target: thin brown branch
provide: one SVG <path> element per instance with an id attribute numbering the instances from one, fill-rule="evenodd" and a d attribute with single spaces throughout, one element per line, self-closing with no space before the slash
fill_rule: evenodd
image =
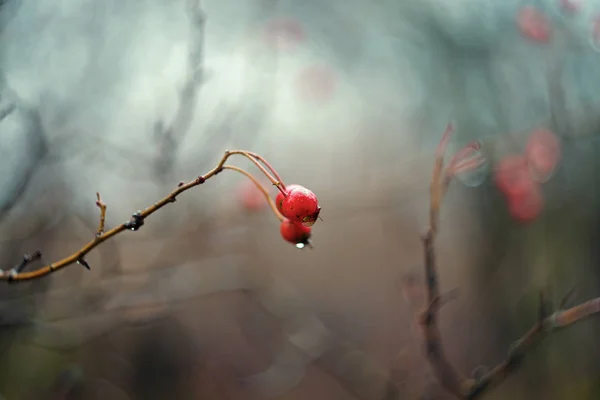
<path id="1" fill-rule="evenodd" d="M 60 260 L 32 271 L 23 272 L 23 269 L 34 260 L 29 260 L 33 256 L 26 256 L 24 262 L 7 271 L 0 270 L 0 279 L 11 282 L 37 279 L 74 264 L 78 263 L 89 269 L 89 265 L 84 258 L 91 251 L 102 243 L 127 230 L 137 231 L 144 223 L 145 219 L 168 204 L 173 203 L 180 194 L 204 183 L 225 169 L 235 170 L 249 176 L 245 171 L 233 166 L 226 166 L 225 162 L 233 155 L 241 155 L 252 161 L 267 177 L 273 185 L 278 187 L 282 184 L 272 176 L 256 159 L 251 153 L 241 150 L 234 150 L 225 152 L 218 164 L 208 172 L 187 183 L 181 182 L 176 189 L 154 204 L 133 214 L 130 220 L 108 231 L 104 231 L 104 223 L 106 207 L 97 193 L 97 203 L 101 213 L 98 231 L 103 231 L 74 253 Z M 276 217 L 281 218 L 280 213 L 276 212 Z M 39 256 L 35 259 L 41 257 L 41 253 L 37 252 Z M 265 189 L 262 193 L 268 195 Z M 277 211 L 272 203 L 272 208 Z"/>
<path id="2" fill-rule="evenodd" d="M 430 220 L 428 229 L 422 238 L 425 263 L 425 281 L 429 305 L 423 313 L 420 321 L 426 346 L 426 355 L 435 375 L 443 387 L 457 398 L 466 399 L 477 399 L 503 382 L 516 369 L 527 352 L 542 339 L 555 331 L 572 325 L 577 322 L 600 313 L 600 297 L 568 309 L 562 309 L 572 294 L 572 289 L 567 293 L 559 308 L 552 315 L 547 315 L 547 305 L 542 295 L 540 295 L 540 308 L 537 322 L 520 338 L 510 348 L 507 358 L 485 374 L 474 379 L 467 379 L 461 376 L 447 358 L 443 350 L 441 336 L 437 322 L 437 315 L 443 301 L 439 288 L 435 252 L 435 237 L 437 232 L 441 202 L 453 175 L 457 160 L 461 158 L 464 151 L 459 151 L 459 157 L 455 157 L 446 170 L 444 169 L 443 154 L 448 144 L 451 128 L 449 124 L 437 150 L 435 164 L 432 176 L 430 197 Z"/>
<path id="3" fill-rule="evenodd" d="M 274 178 L 280 183 L 280 187 L 279 185 L 278 188 L 285 196 L 285 191 L 286 187 L 281 178 L 274 168 L 272 167 L 268 161 L 258 154 L 257 153 L 249 152 L 248 154 L 252 155 L 255 158 L 260 162 L 272 173 Z"/>
<path id="4" fill-rule="evenodd" d="M 97 231 L 97 235 L 95 236 L 99 236 L 104 233 L 105 223 L 106 211 L 107 207 L 105 203 L 102 200 L 99 193 L 98 192 L 96 193 L 97 197 L 96 205 L 100 210 L 100 214 L 99 225 Z"/>

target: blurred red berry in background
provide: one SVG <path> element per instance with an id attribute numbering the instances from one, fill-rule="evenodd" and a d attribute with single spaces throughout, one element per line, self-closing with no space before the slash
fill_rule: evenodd
<path id="1" fill-rule="evenodd" d="M 552 132 L 544 128 L 540 128 L 533 131 L 530 136 L 525 151 L 527 161 L 534 179 L 542 183 L 549 180 L 558 164 L 561 158 L 561 145 L 557 136 Z"/>
<path id="2" fill-rule="evenodd" d="M 277 50 L 286 51 L 292 50 L 304 41 L 306 36 L 304 30 L 298 21 L 291 18 L 277 18 L 268 23 L 265 29 L 265 39 L 268 45 Z"/>
<path id="3" fill-rule="evenodd" d="M 531 6 L 527 6 L 520 9 L 517 15 L 517 25 L 522 35 L 535 42 L 541 43 L 545 43 L 549 42 L 551 33 L 551 25 L 549 20 L 544 13 Z"/>
<path id="4" fill-rule="evenodd" d="M 543 198 L 539 186 L 534 184 L 530 186 L 529 190 L 518 192 L 507 198 L 509 212 L 512 217 L 519 222 L 525 223 L 530 222 L 537 218 L 543 209 Z"/>
<path id="5" fill-rule="evenodd" d="M 302 69 L 296 77 L 296 88 L 298 97 L 304 101 L 311 102 L 322 103 L 330 100 L 332 97 L 335 90 L 336 80 L 334 72 L 330 67 L 323 65 L 312 65 Z"/>
<path id="6" fill-rule="evenodd" d="M 561 10 L 566 11 L 564 12 L 574 13 L 580 10 L 581 4 L 581 0 L 559 0 L 559 2 Z"/>
<path id="7" fill-rule="evenodd" d="M 511 196 L 516 193 L 529 190 L 529 187 L 534 183 L 530 175 L 530 171 L 528 166 L 526 157 L 519 155 L 509 155 L 498 162 L 495 168 L 495 182 L 500 191 L 507 196 Z"/>
<path id="8" fill-rule="evenodd" d="M 256 212 L 265 209 L 268 205 L 267 201 L 262 193 L 256 186 L 252 181 L 245 181 L 238 187 L 238 198 L 241 203 L 243 208 L 248 211 L 252 212 Z"/>
<path id="9" fill-rule="evenodd" d="M 515 219 L 520 222 L 529 222 L 536 218 L 540 213 L 543 207 L 543 201 L 539 185 L 533 178 L 525 156 L 517 155 L 509 155 L 500 161 L 495 168 L 495 181 L 497 186 L 504 195 L 507 201 L 510 214 Z"/>

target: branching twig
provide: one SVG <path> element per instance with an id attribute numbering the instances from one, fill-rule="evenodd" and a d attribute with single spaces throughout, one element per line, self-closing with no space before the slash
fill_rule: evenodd
<path id="1" fill-rule="evenodd" d="M 99 193 L 98 192 L 96 193 L 97 197 L 96 205 L 99 207 L 100 211 L 100 218 L 96 236 L 100 236 L 104 233 L 105 223 L 106 210 L 107 206 L 106 205 L 102 200 Z"/>
<path id="2" fill-rule="evenodd" d="M 600 313 L 600 297 L 568 309 L 563 308 L 571 297 L 572 289 L 568 292 L 557 310 L 549 315 L 543 296 L 540 295 L 540 308 L 537 323 L 511 346 L 507 358 L 488 372 L 472 379 L 467 379 L 461 376 L 448 360 L 443 350 L 437 319 L 437 315 L 442 303 L 438 281 L 435 254 L 435 237 L 439 228 L 439 214 L 442 200 L 457 166 L 457 160 L 465 156 L 466 150 L 460 150 L 445 170 L 443 158 L 453 126 L 449 125 L 438 147 L 431 184 L 430 201 L 430 219 L 429 226 L 422 238 L 424 250 L 425 266 L 425 280 L 429 305 L 422 314 L 421 323 L 426 346 L 426 356 L 438 380 L 448 392 L 461 399 L 474 399 L 480 397 L 490 389 L 498 385 L 517 368 L 527 351 L 544 337 L 559 329 L 567 327 L 586 318 Z"/>
<path id="3" fill-rule="evenodd" d="M 241 155 L 253 162 L 270 181 L 274 185 L 281 190 L 284 185 L 279 176 L 263 158 L 255 154 L 241 150 L 227 151 L 216 166 L 208 172 L 187 183 L 181 182 L 178 187 L 158 202 L 133 214 L 130 220 L 110 230 L 105 231 L 106 204 L 102 201 L 98 192 L 96 204 L 100 209 L 100 220 L 98 230 L 95 237 L 76 252 L 56 262 L 44 266 L 33 271 L 23 272 L 24 268 L 34 260 L 41 258 L 41 253 L 37 252 L 30 256 L 26 256 L 21 264 L 7 271 L 0 270 L 0 280 L 12 282 L 36 279 L 73 264 L 77 263 L 90 270 L 89 264 L 84 258 L 89 252 L 104 242 L 124 231 L 129 230 L 137 231 L 144 223 L 145 219 L 169 203 L 173 203 L 180 194 L 194 187 L 199 186 L 225 169 L 233 170 L 241 173 L 250 178 L 266 197 L 274 213 L 279 220 L 283 219 L 267 191 L 256 178 L 242 169 L 224 163 L 233 155 Z M 272 172 L 267 171 L 261 163 L 262 161 Z"/>

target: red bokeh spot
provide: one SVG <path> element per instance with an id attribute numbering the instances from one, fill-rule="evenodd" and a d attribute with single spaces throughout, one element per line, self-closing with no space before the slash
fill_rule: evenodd
<path id="1" fill-rule="evenodd" d="M 560 0 L 560 6 L 563 11 L 571 13 L 576 13 L 574 12 L 580 11 L 579 10 L 581 6 L 581 0 Z"/>
<path id="2" fill-rule="evenodd" d="M 511 155 L 506 157 L 497 164 L 495 171 L 495 183 L 504 195 L 507 201 L 510 214 L 516 220 L 520 222 L 527 222 L 531 221 L 537 217 L 543 208 L 543 201 L 539 185 L 532 177 L 526 157 L 519 155 Z"/>
<path id="3" fill-rule="evenodd" d="M 269 22 L 265 29 L 265 39 L 268 45 L 277 50 L 288 51 L 295 48 L 304 41 L 306 36 L 304 30 L 298 21 L 290 18 L 279 18 Z"/>
<path id="4" fill-rule="evenodd" d="M 260 211 L 267 207 L 268 203 L 263 194 L 256 186 L 253 182 L 248 180 L 242 183 L 238 189 L 238 197 L 244 209 L 253 212 Z"/>
<path id="5" fill-rule="evenodd" d="M 549 19 L 542 12 L 531 6 L 527 6 L 520 9 L 517 16 L 517 25 L 522 35 L 535 42 L 541 43 L 545 43 L 549 42 L 551 33 L 551 27 Z"/>
<path id="6" fill-rule="evenodd" d="M 530 191 L 532 186 L 535 182 L 532 180 L 526 157 L 519 155 L 509 155 L 503 159 L 496 165 L 495 172 L 495 182 L 500 191 L 508 197 L 518 196 L 522 193 L 526 193 Z"/>
<path id="7" fill-rule="evenodd" d="M 314 65 L 303 68 L 296 78 L 296 86 L 297 94 L 302 101 L 321 103 L 329 101 L 332 97 L 334 93 L 336 84 L 336 80 L 334 72 L 330 67 L 323 65 Z"/>
<path id="8" fill-rule="evenodd" d="M 525 151 L 528 164 L 535 179 L 540 182 L 545 182 L 550 178 L 561 158 L 561 148 L 560 141 L 554 133 L 544 128 L 540 128 L 533 131 L 530 136 Z"/>
<path id="9" fill-rule="evenodd" d="M 509 212 L 513 219 L 517 220 L 519 222 L 524 223 L 531 222 L 539 216 L 543 208 L 543 198 L 538 185 L 532 185 L 529 191 L 524 191 L 507 198 Z"/>
<path id="10" fill-rule="evenodd" d="M 592 25 L 592 29 L 591 38 L 594 45 L 598 46 L 600 43 L 600 16 L 596 16 L 593 21 Z"/>

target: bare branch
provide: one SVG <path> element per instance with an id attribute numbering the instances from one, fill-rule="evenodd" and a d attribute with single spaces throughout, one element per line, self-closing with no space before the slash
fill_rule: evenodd
<path id="1" fill-rule="evenodd" d="M 282 220 L 283 218 L 261 184 L 247 172 L 237 167 L 224 164 L 231 155 L 241 155 L 251 160 L 275 187 L 282 188 L 284 183 L 272 176 L 277 174 L 273 171 L 273 175 L 264 167 L 254 154 L 241 150 L 236 150 L 225 152 L 218 164 L 208 172 L 187 183 L 180 182 L 176 189 L 159 201 L 148 207 L 133 214 L 130 220 L 108 231 L 104 231 L 104 226 L 106 207 L 97 192 L 97 204 L 100 209 L 100 221 L 98 231 L 94 239 L 72 254 L 58 261 L 29 272 L 23 272 L 23 269 L 35 259 L 39 258 L 42 254 L 33 253 L 37 256 L 25 256 L 24 262 L 7 271 L 0 270 L 0 279 L 11 282 L 37 279 L 73 264 L 77 263 L 90 270 L 90 266 L 83 258 L 91 251 L 102 243 L 127 230 L 137 231 L 144 225 L 145 219 L 168 204 L 175 202 L 177 197 L 184 192 L 203 183 L 221 172 L 225 169 L 234 170 L 250 177 L 268 199 L 272 209 L 278 219 Z"/>
<path id="2" fill-rule="evenodd" d="M 12 103 L 5 107 L 4 109 L 0 110 L 0 121 L 1 121 L 8 116 L 14 111 L 16 110 L 16 105 Z"/>
<path id="3" fill-rule="evenodd" d="M 519 366 L 526 353 L 543 338 L 551 333 L 589 317 L 600 314 L 600 297 L 568 309 L 562 309 L 572 296 L 573 289 L 569 290 L 554 313 L 548 316 L 548 305 L 542 292 L 540 294 L 540 303 L 537 321 L 522 337 L 515 341 L 509 350 L 507 358 L 485 374 L 479 374 L 472 379 L 467 379 L 461 376 L 448 360 L 443 350 L 440 333 L 437 324 L 437 314 L 443 302 L 439 287 L 435 254 L 435 237 L 438 227 L 439 213 L 442 200 L 452 175 L 455 162 L 451 162 L 447 169 L 444 169 L 443 154 L 447 146 L 451 132 L 450 124 L 445 132 L 438 148 L 431 182 L 430 217 L 429 227 L 422 238 L 425 263 L 425 281 L 429 303 L 420 320 L 426 345 L 426 356 L 437 378 L 446 391 L 461 399 L 476 399 L 501 383 Z M 462 149 L 453 160 L 459 159 L 464 152 Z"/>
<path id="4" fill-rule="evenodd" d="M 163 177 L 172 169 L 177 149 L 187 133 L 192 123 L 197 100 L 197 88 L 204 82 L 205 78 L 203 62 L 204 54 L 205 16 L 200 4 L 200 0 L 186 0 L 187 17 L 190 23 L 190 49 L 187 66 L 186 78 L 180 91 L 178 107 L 172 121 L 166 127 L 163 121 L 157 121 L 153 130 L 160 147 L 160 157 L 157 163 L 157 170 Z"/>

